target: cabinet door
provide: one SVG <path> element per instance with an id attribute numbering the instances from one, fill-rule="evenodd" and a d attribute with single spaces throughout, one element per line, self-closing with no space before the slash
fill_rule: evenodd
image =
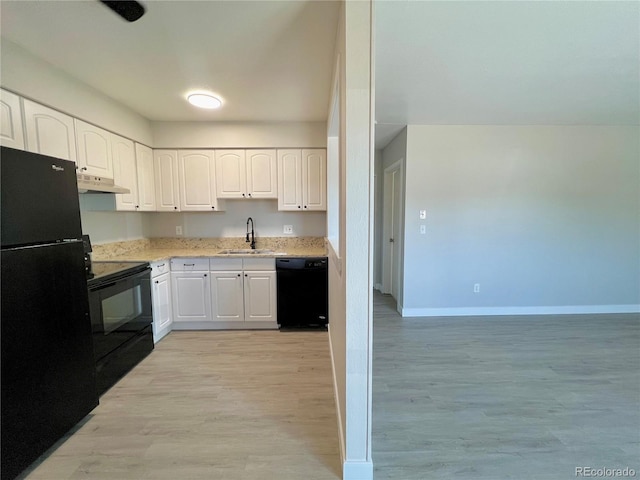
<path id="1" fill-rule="evenodd" d="M 277 150 L 278 163 L 277 167 L 278 181 L 278 210 L 302 210 L 302 181 L 301 158 L 301 150 Z"/>
<path id="2" fill-rule="evenodd" d="M 272 271 L 244 271 L 244 308 L 246 321 L 263 321 L 276 322 L 277 318 L 276 301 L 276 272 Z"/>
<path id="3" fill-rule="evenodd" d="M 25 148 L 22 115 L 19 96 L 5 90 L 0 89 L 0 145 L 17 149 L 24 150 Z"/>
<path id="4" fill-rule="evenodd" d="M 211 272 L 211 281 L 210 279 L 211 291 L 212 321 L 244 321 L 243 286 L 242 273 L 239 271 L 218 271 L 216 272 Z"/>
<path id="5" fill-rule="evenodd" d="M 209 283 L 208 272 L 171 272 L 172 277 L 173 317 L 173 322 L 192 321 L 209 321 L 211 317 Z"/>
<path id="6" fill-rule="evenodd" d="M 220 198 L 242 198 L 247 196 L 245 154 L 245 150 L 215 150 L 216 170 L 216 175 L 217 196 Z"/>
<path id="7" fill-rule="evenodd" d="M 252 198 L 278 198 L 277 183 L 277 167 L 276 154 L 275 150 L 246 150 L 246 157 L 247 195 Z"/>
<path id="8" fill-rule="evenodd" d="M 113 173 L 111 143 L 111 133 L 75 118 L 76 142 L 78 155 L 77 160 L 78 166 L 83 173 L 100 177 L 113 178 Z"/>
<path id="9" fill-rule="evenodd" d="M 23 108 L 24 114 L 27 151 L 47 155 L 76 162 L 76 139 L 73 118 L 57 111 L 28 100 L 23 99 Z"/>
<path id="10" fill-rule="evenodd" d="M 326 210 L 326 151 L 323 149 L 307 149 L 302 151 L 302 174 L 303 210 Z"/>
<path id="11" fill-rule="evenodd" d="M 138 211 L 156 211 L 156 198 L 154 172 L 154 168 L 153 153 L 152 149 L 144 145 L 136 143 L 135 146 L 136 168 L 138 199 Z"/>
<path id="12" fill-rule="evenodd" d="M 113 159 L 113 177 L 116 185 L 130 189 L 130 194 L 115 194 L 116 208 L 119 211 L 136 211 L 138 204 L 138 196 L 136 166 L 136 161 L 133 141 L 113 134 L 111 136 L 111 148 Z"/>
<path id="13" fill-rule="evenodd" d="M 217 200 L 215 188 L 215 166 L 213 154 L 213 150 L 182 150 L 178 152 L 178 168 L 180 188 L 180 207 L 182 211 L 215 211 L 217 208 Z"/>
<path id="14" fill-rule="evenodd" d="M 154 343 L 156 343 L 164 336 L 171 331 L 172 320 L 171 287 L 170 275 L 168 272 L 153 278 L 152 283 L 153 287 L 152 292 L 153 318 L 153 331 Z"/>
<path id="15" fill-rule="evenodd" d="M 156 199 L 156 211 L 179 211 L 179 197 L 178 168 L 177 151 L 173 150 L 154 150 L 154 168 Z"/>

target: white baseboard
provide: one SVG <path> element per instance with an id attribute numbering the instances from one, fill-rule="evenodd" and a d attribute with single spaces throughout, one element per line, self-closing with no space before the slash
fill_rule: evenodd
<path id="1" fill-rule="evenodd" d="M 331 325 L 329 322 L 328 329 L 329 344 L 330 350 L 331 362 L 333 379 L 334 393 L 334 399 L 336 408 L 338 425 L 339 435 L 339 443 L 341 459 L 341 464 L 344 464 L 345 454 L 345 443 L 344 432 L 342 426 L 342 414 L 340 406 L 338 391 L 336 371 L 335 366 L 334 359 L 334 355 L 332 343 L 331 338 Z"/>
<path id="2" fill-rule="evenodd" d="M 279 325 L 275 322 L 255 321 L 214 321 L 174 321 L 172 325 L 172 330 L 237 330 L 260 329 L 277 330 Z"/>
<path id="3" fill-rule="evenodd" d="M 423 317 L 446 316 L 493 316 L 516 315 L 545 315 L 568 314 L 604 314 L 627 313 L 640 313 L 640 305 L 634 304 L 629 305 L 586 305 L 564 306 L 537 306 L 515 307 L 474 307 L 452 308 L 403 308 L 398 304 L 398 310 L 402 317 Z"/>
<path id="4" fill-rule="evenodd" d="M 343 463 L 343 480 L 373 480 L 373 463 L 370 461 L 367 462 L 363 461 L 347 461 Z"/>

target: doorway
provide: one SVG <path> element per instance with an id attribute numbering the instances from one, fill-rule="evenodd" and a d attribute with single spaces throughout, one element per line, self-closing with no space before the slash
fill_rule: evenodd
<path id="1" fill-rule="evenodd" d="M 401 306 L 402 285 L 401 281 L 402 263 L 402 237 L 404 189 L 403 172 L 404 159 L 400 159 L 384 170 L 383 199 L 383 225 L 382 264 L 382 293 L 389 294 L 396 300 L 397 304 Z"/>

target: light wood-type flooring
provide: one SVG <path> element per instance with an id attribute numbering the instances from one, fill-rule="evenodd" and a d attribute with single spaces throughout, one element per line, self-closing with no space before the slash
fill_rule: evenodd
<path id="1" fill-rule="evenodd" d="M 492 480 L 515 479 L 555 480 L 576 478 L 575 467 L 610 468 L 632 467 L 640 478 L 640 316 L 636 314 L 620 315 L 579 315 L 504 317 L 402 318 L 396 313 L 393 298 L 376 294 L 373 337 L 373 455 L 375 480 Z"/>
<path id="2" fill-rule="evenodd" d="M 227 331 L 173 332 L 159 343 L 154 351 L 100 399 L 100 406 L 25 476 L 28 480 L 88 479 L 139 480 L 144 479 L 167 480 L 334 480 L 340 477 L 339 445 L 327 332 Z"/>

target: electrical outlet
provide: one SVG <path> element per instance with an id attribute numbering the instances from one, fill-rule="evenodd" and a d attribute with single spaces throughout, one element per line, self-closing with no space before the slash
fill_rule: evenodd
<path id="1" fill-rule="evenodd" d="M 283 233 L 286 234 L 293 234 L 293 226 L 291 225 L 284 225 L 283 229 Z"/>
<path id="2" fill-rule="evenodd" d="M 182 226 L 176 226 L 176 235 L 181 236 L 183 233 Z"/>
<path id="3" fill-rule="evenodd" d="M 424 225 L 420 225 L 420 233 L 422 234 L 426 234 L 426 226 Z"/>
<path id="4" fill-rule="evenodd" d="M 475 283 L 473 289 L 474 293 L 480 293 L 480 285 L 479 283 Z"/>

